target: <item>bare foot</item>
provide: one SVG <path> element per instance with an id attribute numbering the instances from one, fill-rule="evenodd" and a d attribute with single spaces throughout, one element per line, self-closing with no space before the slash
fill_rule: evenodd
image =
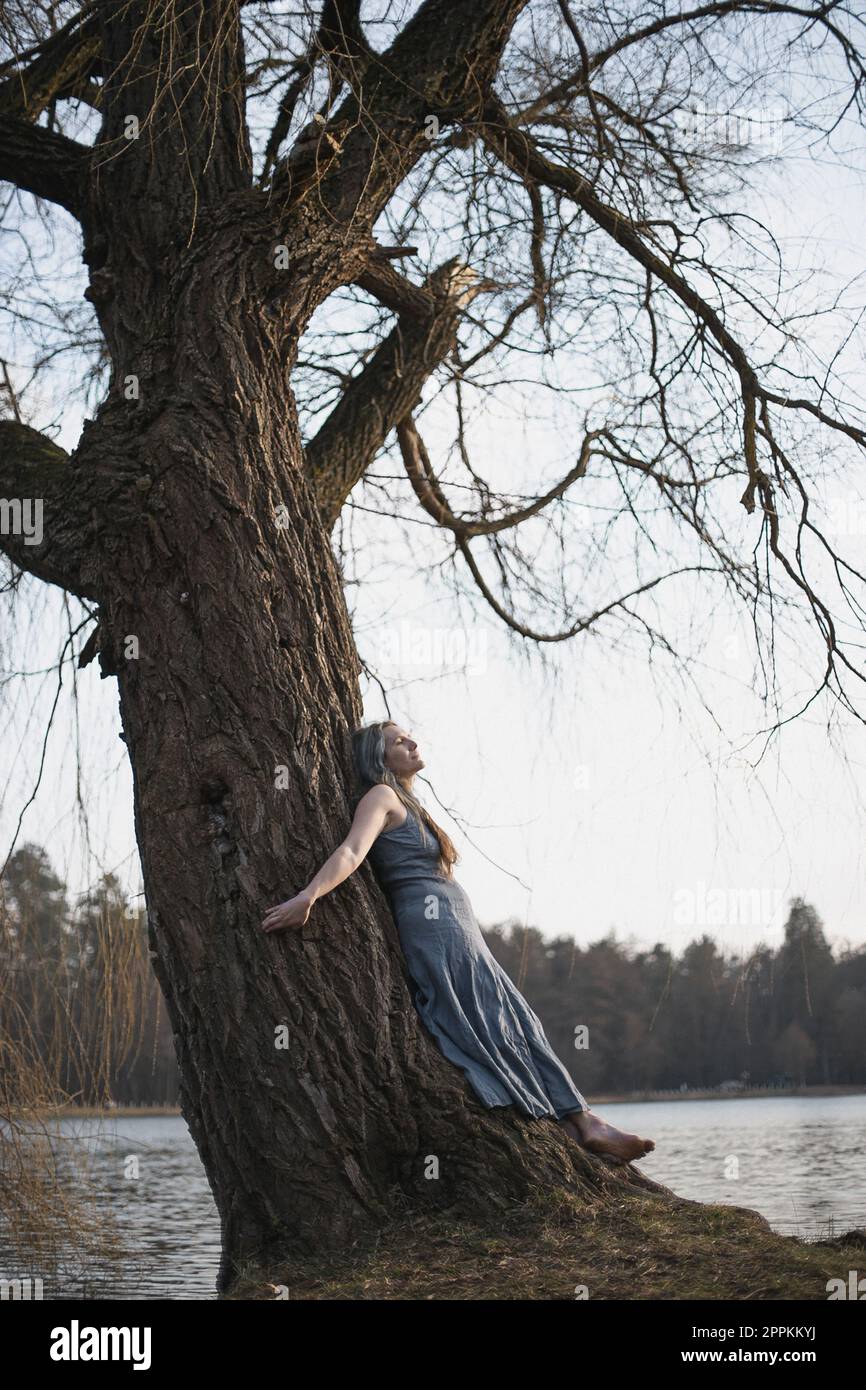
<path id="1" fill-rule="evenodd" d="M 566 1116 L 564 1120 L 577 1134 L 579 1143 L 589 1151 L 604 1156 L 611 1156 L 625 1163 L 641 1158 L 655 1148 L 654 1141 L 641 1138 L 637 1135 L 619 1130 L 588 1110 Z"/>

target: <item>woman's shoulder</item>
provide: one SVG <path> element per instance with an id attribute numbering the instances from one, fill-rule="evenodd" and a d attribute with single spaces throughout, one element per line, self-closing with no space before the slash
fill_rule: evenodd
<path id="1" fill-rule="evenodd" d="M 384 783 L 380 783 L 371 787 L 361 796 L 356 804 L 356 809 L 370 807 L 390 813 L 396 813 L 402 816 L 405 810 L 403 803 L 393 788 Z"/>
<path id="2" fill-rule="evenodd" d="M 368 788 L 358 799 L 355 805 L 382 805 L 390 809 L 401 805 L 400 799 L 394 790 L 387 783 L 378 783 Z"/>
<path id="3" fill-rule="evenodd" d="M 405 822 L 408 814 L 407 809 L 399 796 L 389 785 L 382 783 L 370 787 L 358 801 L 355 810 L 375 811 L 378 815 L 384 814 L 386 818 L 381 830 L 389 832 Z"/>

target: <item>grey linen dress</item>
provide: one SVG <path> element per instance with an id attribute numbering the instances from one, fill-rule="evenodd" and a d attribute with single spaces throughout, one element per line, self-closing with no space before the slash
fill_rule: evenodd
<path id="1" fill-rule="evenodd" d="M 439 848 L 433 834 L 410 811 L 401 826 L 379 834 L 368 855 L 390 901 L 409 973 L 414 984 L 414 1006 L 444 1055 L 462 1070 L 486 1107 L 513 1105 L 532 1117 L 563 1116 L 589 1107 L 545 1037 L 541 1022 L 487 947 L 464 889 L 438 869 Z"/>

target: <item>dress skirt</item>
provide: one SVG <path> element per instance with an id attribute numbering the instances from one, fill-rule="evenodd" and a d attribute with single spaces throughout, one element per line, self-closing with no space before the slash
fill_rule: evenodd
<path id="1" fill-rule="evenodd" d="M 588 1105 L 547 1040 L 541 1022 L 486 945 L 468 897 L 461 886 L 438 870 L 439 849 L 431 832 L 409 812 L 406 821 L 394 830 L 381 833 L 370 850 L 370 859 L 388 894 L 413 987 L 415 1008 L 444 1055 L 463 1071 L 479 1098 L 488 1107 L 515 1105 L 528 1116 L 561 1118 L 568 1113 L 588 1109 Z"/>

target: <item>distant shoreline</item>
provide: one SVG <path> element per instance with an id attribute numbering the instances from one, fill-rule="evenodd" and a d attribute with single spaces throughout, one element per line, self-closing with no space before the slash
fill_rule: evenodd
<path id="1" fill-rule="evenodd" d="M 591 1106 L 620 1103 L 684 1101 L 693 1100 L 725 1100 L 751 1098 L 816 1097 L 866 1094 L 866 1085 L 813 1085 L 796 1087 L 755 1087 L 732 1090 L 706 1089 L 622 1093 L 597 1096 L 590 1101 Z"/>
<path id="2" fill-rule="evenodd" d="M 706 1089 L 640 1092 L 593 1095 L 587 1099 L 592 1107 L 631 1103 L 703 1100 L 720 1100 L 791 1097 L 815 1097 L 866 1094 L 866 1085 L 841 1085 L 819 1086 L 815 1085 L 789 1088 L 773 1087 L 759 1087 L 737 1090 Z M 180 1107 L 161 1105 L 119 1105 L 109 1108 L 86 1106 L 68 1106 L 49 1111 L 36 1112 L 44 1117 L 50 1114 L 62 1118 L 94 1118 L 99 1117 L 126 1118 L 150 1116 L 181 1116 Z"/>

